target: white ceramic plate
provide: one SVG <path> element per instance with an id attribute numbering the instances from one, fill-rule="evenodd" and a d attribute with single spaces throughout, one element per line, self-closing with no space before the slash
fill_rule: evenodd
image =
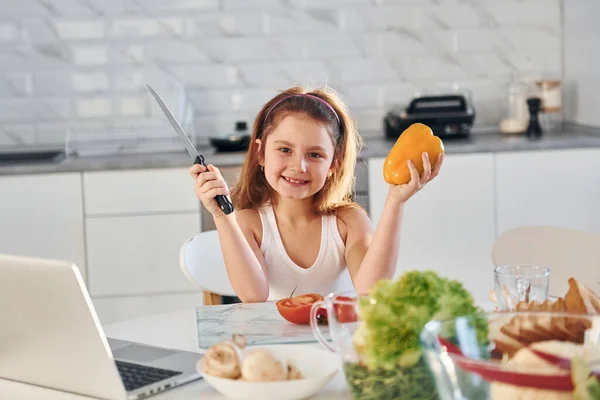
<path id="1" fill-rule="evenodd" d="M 337 355 L 317 346 L 295 345 L 269 345 L 267 346 L 251 346 L 246 349 L 250 351 L 259 348 L 265 348 L 271 351 L 276 356 L 292 361 L 303 374 L 304 379 L 269 382 L 249 382 L 241 380 L 235 380 L 215 377 L 204 373 L 202 366 L 202 361 L 198 362 L 198 370 L 206 381 L 216 390 L 228 398 L 239 400 L 263 400 L 267 399 L 290 400 L 297 400 L 306 398 L 313 395 L 326 385 L 341 369 L 341 363 Z"/>

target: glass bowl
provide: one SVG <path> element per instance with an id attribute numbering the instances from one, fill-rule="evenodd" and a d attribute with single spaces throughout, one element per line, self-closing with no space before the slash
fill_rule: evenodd
<path id="1" fill-rule="evenodd" d="M 360 345 L 356 338 L 362 335 L 355 335 L 361 328 L 364 322 L 360 317 L 358 305 L 360 298 L 352 294 L 336 294 L 332 293 L 323 300 L 313 304 L 310 319 L 314 335 L 322 345 L 338 355 L 341 362 L 348 387 L 354 400 L 434 400 L 438 399 L 435 382 L 422 354 L 415 362 L 405 366 L 397 364 L 390 368 L 379 368 L 368 367 L 363 356 L 357 349 Z M 322 327 L 317 323 L 317 317 L 322 308 L 326 311 L 328 327 L 331 341 L 327 341 L 321 331 Z"/>
<path id="2" fill-rule="evenodd" d="M 600 381 L 600 315 L 547 312 L 496 312 L 473 316 L 463 316 L 446 320 L 432 320 L 426 324 L 420 335 L 420 339 L 427 364 L 434 377 L 439 397 L 443 400 L 460 400 L 467 399 L 486 400 L 509 399 L 571 399 L 575 385 L 571 367 L 580 374 L 597 376 Z"/>

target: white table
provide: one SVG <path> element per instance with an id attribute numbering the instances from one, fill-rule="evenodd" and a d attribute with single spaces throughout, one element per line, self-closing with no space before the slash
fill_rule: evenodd
<path id="1" fill-rule="evenodd" d="M 196 309 L 188 309 L 180 311 L 167 313 L 104 326 L 105 336 L 113 338 L 133 341 L 151 345 L 197 352 L 201 351 L 198 346 Z M 78 400 L 91 398 L 0 379 L 0 399 L 23 400 Z M 149 399 L 208 400 L 225 399 L 202 379 L 188 384 L 149 398 Z M 322 399 L 352 399 L 346 384 L 343 373 L 340 371 L 324 388 L 312 398 L 317 400 Z M 485 301 L 477 303 L 485 310 L 490 312 L 493 308 L 493 303 Z M 292 346 L 319 346 L 319 344 L 308 343 L 306 344 L 288 344 Z M 225 331 L 231 328 L 224 327 Z"/>
<path id="2" fill-rule="evenodd" d="M 196 317 L 196 309 L 185 310 L 157 315 L 109 325 L 104 327 L 106 337 L 134 341 L 157 346 L 199 352 L 197 340 Z M 90 398 L 6 380 L 0 379 L 0 399 L 23 400 L 81 400 Z M 225 399 L 203 380 L 198 380 L 155 396 L 148 399 L 208 400 Z M 347 388 L 343 373 L 341 372 L 312 399 L 352 399 Z M 317 346 L 317 344 L 290 344 L 290 346 Z"/>

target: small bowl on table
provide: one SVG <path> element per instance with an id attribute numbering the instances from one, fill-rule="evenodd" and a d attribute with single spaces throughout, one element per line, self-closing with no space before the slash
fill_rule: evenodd
<path id="1" fill-rule="evenodd" d="M 315 394 L 320 390 L 341 370 L 338 358 L 330 352 L 317 346 L 307 345 L 269 345 L 267 346 L 253 346 L 245 348 L 245 352 L 250 352 L 257 349 L 267 349 L 277 358 L 284 361 L 289 361 L 302 373 L 302 378 L 288 380 L 261 382 L 248 381 L 241 379 L 230 379 L 213 376 L 204 372 L 202 362 L 198 362 L 198 369 L 204 379 L 216 390 L 223 395 L 231 399 L 246 400 L 262 400 L 267 399 L 290 400 L 298 400 L 307 398 Z"/>

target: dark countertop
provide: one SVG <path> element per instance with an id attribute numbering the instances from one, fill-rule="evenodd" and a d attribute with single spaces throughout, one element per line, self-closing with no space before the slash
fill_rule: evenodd
<path id="1" fill-rule="evenodd" d="M 73 157 L 66 157 L 53 161 L 0 163 L 0 175 L 33 174 L 67 172 L 98 171 L 129 169 L 138 169 L 186 167 L 191 165 L 191 159 L 182 148 L 182 152 L 174 152 L 139 154 L 121 154 L 97 156 Z M 475 133 L 468 139 L 444 140 L 445 149 L 447 154 L 455 154 L 497 152 L 533 151 L 559 149 L 590 148 L 600 148 L 600 130 L 593 130 L 574 126 L 565 128 L 562 132 L 547 134 L 538 140 L 530 140 L 523 136 L 503 135 L 499 133 Z M 245 152 L 216 154 L 210 147 L 199 147 L 199 151 L 205 156 L 208 162 L 222 168 L 241 165 L 245 156 Z M 360 154 L 361 158 L 366 159 L 386 156 L 393 145 L 394 141 L 379 137 L 366 137 L 365 145 Z"/>

